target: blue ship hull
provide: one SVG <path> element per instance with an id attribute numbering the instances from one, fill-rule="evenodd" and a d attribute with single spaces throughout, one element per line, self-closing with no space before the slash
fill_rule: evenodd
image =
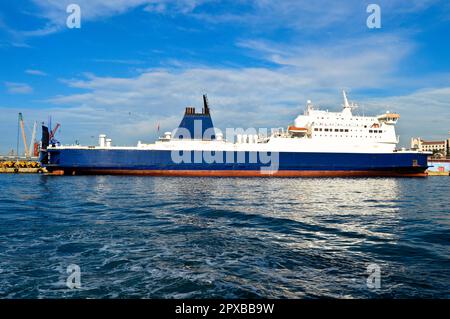
<path id="1" fill-rule="evenodd" d="M 216 162 L 206 161 L 201 151 L 190 153 L 190 160 L 179 163 L 173 161 L 171 151 L 155 150 L 120 149 L 53 149 L 48 149 L 49 157 L 49 162 L 45 165 L 48 170 L 56 174 L 106 174 L 149 175 L 202 176 L 282 176 L 288 177 L 303 176 L 426 176 L 427 162 L 427 154 L 409 152 L 377 153 L 326 153 L 286 152 L 278 153 L 276 170 L 263 172 L 270 166 L 263 158 L 261 154 L 253 152 L 223 152 L 220 157 L 216 154 Z"/>

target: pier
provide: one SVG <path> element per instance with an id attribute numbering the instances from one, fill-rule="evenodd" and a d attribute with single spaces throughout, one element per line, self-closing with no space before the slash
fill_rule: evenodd
<path id="1" fill-rule="evenodd" d="M 16 173 L 36 174 L 40 174 L 48 172 L 45 168 L 43 168 L 37 160 L 29 159 L 13 159 L 6 157 L 0 157 L 0 173 L 11 173 L 18 174 Z"/>
<path id="2" fill-rule="evenodd" d="M 431 166 L 427 169 L 429 177 L 430 176 L 450 176 L 450 159 L 429 159 L 427 164 Z"/>

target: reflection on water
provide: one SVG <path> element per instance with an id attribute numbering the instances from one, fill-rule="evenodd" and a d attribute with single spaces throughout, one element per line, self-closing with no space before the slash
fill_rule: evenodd
<path id="1" fill-rule="evenodd" d="M 103 176 L 56 177 L 3 175 L 0 180 L 0 297 L 107 297 L 188 298 L 247 297 L 301 298 L 306 297 L 449 297 L 450 276 L 449 271 L 449 185 L 442 178 L 412 179 L 379 178 L 365 179 L 170 178 Z M 70 290 L 65 285 L 67 265 L 77 263 L 82 270 L 82 289 Z M 367 289 L 367 265 L 375 262 L 381 267 L 382 285 L 378 290 Z"/>

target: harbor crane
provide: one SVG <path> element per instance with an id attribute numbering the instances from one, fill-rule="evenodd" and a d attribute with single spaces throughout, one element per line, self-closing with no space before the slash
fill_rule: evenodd
<path id="1" fill-rule="evenodd" d="M 21 112 L 19 113 L 19 117 L 18 119 L 21 130 L 23 142 L 24 143 L 25 155 L 28 159 L 29 155 L 28 145 L 27 143 L 25 129 L 24 125 L 23 116 Z M 17 149 L 17 156 L 19 156 L 19 153 Z"/>
<path id="2" fill-rule="evenodd" d="M 23 114 L 20 112 L 18 116 L 18 120 L 24 146 L 25 158 L 30 160 L 33 156 L 37 156 L 37 148 L 36 137 L 37 123 L 38 122 L 34 121 L 30 142 L 28 146 L 27 139 L 25 128 L 25 123 L 23 118 Z M 19 145 L 17 145 L 17 156 L 19 156 L 19 152 L 18 149 Z M 19 141 L 19 137 L 18 135 L 18 139 Z"/>
<path id="3" fill-rule="evenodd" d="M 55 144 L 56 144 L 59 142 L 54 138 L 57 131 L 61 126 L 58 122 L 53 130 L 52 129 L 49 135 L 49 139 L 50 143 Z"/>

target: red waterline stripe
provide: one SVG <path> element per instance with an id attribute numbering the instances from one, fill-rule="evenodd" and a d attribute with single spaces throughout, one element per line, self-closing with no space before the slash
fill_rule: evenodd
<path id="1" fill-rule="evenodd" d="M 119 169 L 109 170 L 86 169 L 80 170 L 68 170 L 64 171 L 60 170 L 56 170 L 51 174 L 56 175 L 63 175 L 64 173 L 70 175 L 86 174 L 105 175 L 135 175 L 158 176 L 185 176 L 202 177 L 206 176 L 217 177 L 425 177 L 429 175 L 425 172 L 410 172 L 388 171 L 305 171 L 274 171 L 269 174 L 265 174 L 258 170 L 172 170 L 123 170 Z"/>

